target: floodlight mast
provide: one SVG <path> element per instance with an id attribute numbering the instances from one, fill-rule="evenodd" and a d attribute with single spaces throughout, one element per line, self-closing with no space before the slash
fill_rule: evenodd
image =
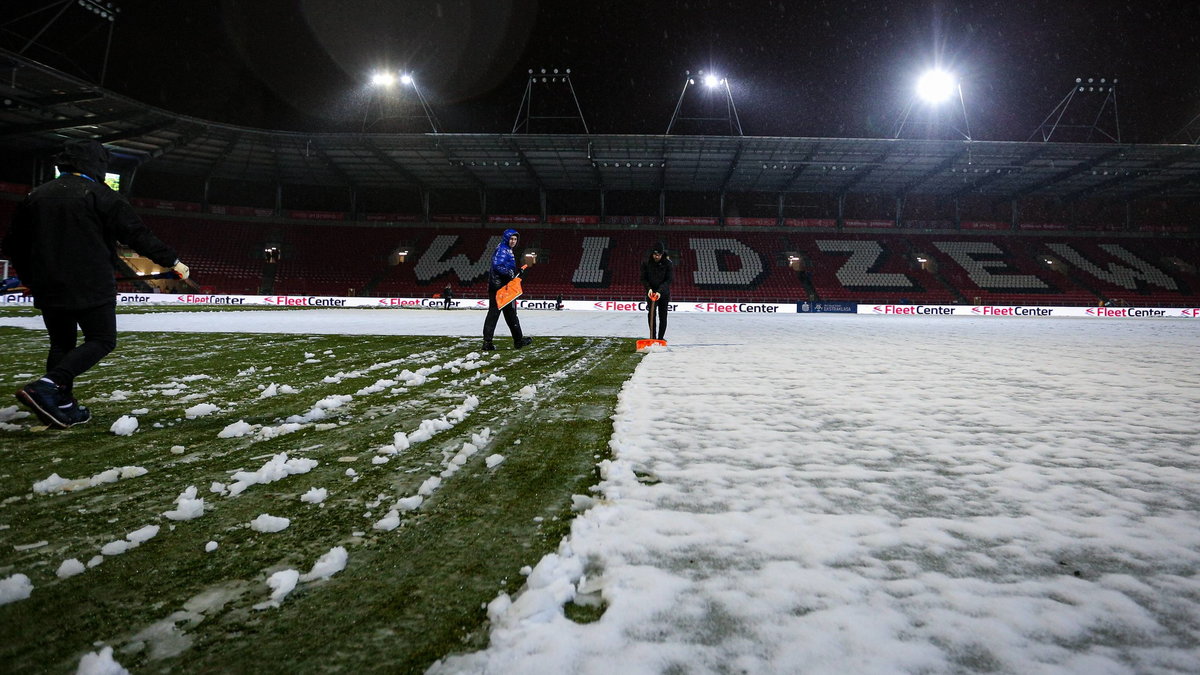
<path id="1" fill-rule="evenodd" d="M 740 121 L 727 79 L 711 73 L 705 75 L 704 71 L 698 71 L 697 75 L 701 77 L 704 85 L 710 89 L 723 88 L 726 108 L 726 118 L 704 117 L 679 117 L 686 93 L 690 87 L 697 84 L 689 71 L 685 71 L 684 83 L 680 95 L 666 131 L 666 135 L 670 135 L 677 120 L 706 121 L 723 121 L 728 123 L 731 132 L 735 132 L 739 136 L 744 135 Z"/>
<path id="2" fill-rule="evenodd" d="M 529 69 L 527 83 L 511 133 L 516 134 L 524 128 L 524 133 L 532 133 L 532 120 L 577 120 L 582 127 L 585 135 L 590 135 L 579 101 L 571 80 L 571 68 L 565 68 L 561 73 L 559 68 L 553 68 L 548 72 L 546 68 L 540 68 L 540 72 L 535 73 L 534 69 Z M 576 112 L 573 116 L 533 115 L 533 86 L 539 82 L 543 84 L 565 84 L 569 90 Z"/>
<path id="3" fill-rule="evenodd" d="M 1106 137 L 1113 142 L 1120 143 L 1120 129 L 1116 95 L 1118 79 L 1114 78 L 1087 78 L 1086 83 L 1081 77 L 1077 77 L 1071 89 L 1031 134 L 1027 141 L 1041 134 L 1043 142 L 1049 142 L 1059 127 L 1089 130 L 1085 141 L 1090 141 L 1093 133 L 1097 133 Z M 1077 94 L 1094 94 L 1099 93 L 1105 95 L 1096 116 L 1091 125 L 1076 125 L 1062 124 L 1061 122 L 1068 108 Z M 1099 123 L 1111 101 L 1115 136 L 1102 129 Z M 1050 123 L 1052 116 L 1055 120 Z"/>
<path id="4" fill-rule="evenodd" d="M 116 16 L 122 10 L 111 2 L 96 0 L 56 0 L 39 8 L 8 21 L 5 26 L 39 13 L 58 7 L 58 12 L 45 23 L 16 54 L 23 55 L 71 6 L 77 6 L 98 16 L 100 20 L 108 21 L 108 30 L 98 85 L 103 86 L 105 81 Z"/>
<path id="5" fill-rule="evenodd" d="M 434 134 L 441 133 L 438 125 L 436 116 L 421 92 L 416 80 L 411 73 L 403 72 L 398 77 L 395 73 L 388 71 L 380 71 L 373 74 L 370 78 L 370 85 L 374 88 L 391 89 L 398 82 L 403 85 L 412 87 L 422 108 L 423 116 L 430 126 Z M 370 126 L 369 120 L 371 101 L 368 101 L 363 123 L 363 132 Z M 383 102 L 380 101 L 380 117 L 378 121 L 384 119 Z M 374 93 L 370 96 L 374 99 Z"/>
<path id="6" fill-rule="evenodd" d="M 957 93 L 963 118 L 963 130 L 951 125 L 967 142 L 972 140 L 961 82 L 957 77 L 945 71 L 936 69 L 925 72 L 918 80 L 915 93 L 909 100 L 902 112 L 893 138 L 900 138 L 914 104 L 918 98 L 932 106 L 940 105 Z"/>

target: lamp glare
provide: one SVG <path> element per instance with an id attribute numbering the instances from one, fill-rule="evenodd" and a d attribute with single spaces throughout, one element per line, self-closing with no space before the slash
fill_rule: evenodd
<path id="1" fill-rule="evenodd" d="M 917 94 L 923 100 L 930 103 L 940 103 L 950 98 L 953 94 L 957 85 L 954 77 L 945 71 L 937 70 L 931 70 L 922 75 L 917 84 Z"/>
<path id="2" fill-rule="evenodd" d="M 719 85 L 720 81 L 718 77 L 711 74 L 705 75 L 704 82 L 705 86 L 711 88 L 715 88 Z"/>
<path id="3" fill-rule="evenodd" d="M 395 76 L 393 74 L 384 72 L 374 73 L 371 79 L 371 85 L 388 87 L 394 85 L 396 80 Z"/>

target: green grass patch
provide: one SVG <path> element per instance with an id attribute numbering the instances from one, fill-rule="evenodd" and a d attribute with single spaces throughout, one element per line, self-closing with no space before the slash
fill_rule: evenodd
<path id="1" fill-rule="evenodd" d="M 92 423 L 66 431 L 38 430 L 36 418 L 0 415 L 0 538 L 0 579 L 22 572 L 34 583 L 31 597 L 0 606 L 0 661 L 8 672 L 74 672 L 81 656 L 107 643 L 122 666 L 138 672 L 421 672 L 442 655 L 486 645 L 484 603 L 523 584 L 520 570 L 556 548 L 571 519 L 571 498 L 597 483 L 596 462 L 608 456 L 616 396 L 638 361 L 627 341 L 602 338 L 541 338 L 529 349 L 476 354 L 477 338 L 122 333 L 118 349 L 77 383 L 76 394 L 95 416 Z M 0 384 L 13 391 L 42 369 L 46 340 L 43 332 L 0 327 Z M 302 582 L 275 608 L 254 609 L 269 599 L 268 576 L 285 568 L 305 573 L 335 545 L 348 550 L 348 566 L 328 579 Z M 249 487 L 236 497 L 210 491 L 214 482 L 231 486 L 236 471 L 257 472 L 278 454 L 317 461 L 313 469 Z M 161 527 L 156 537 L 66 579 L 55 574 L 64 559 L 89 563 L 106 545 L 150 524 Z M 33 485 L 53 475 L 84 480 L 120 467 L 140 467 L 146 474 L 64 492 L 36 493 Z M 383 453 L 398 431 L 411 435 L 424 421 L 446 419 L 451 427 L 392 455 Z M 416 510 L 399 512 L 400 526 L 388 531 L 374 527 L 403 498 L 413 497 L 433 475 L 442 479 Z M 203 516 L 176 522 L 162 516 L 191 485 L 207 503 Z M 351 397 L 290 433 L 282 425 L 334 396 Z M 291 520 L 281 532 L 262 534 L 248 525 L 264 512 Z M 112 434 L 109 427 L 122 415 L 135 415 L 140 426 L 130 437 Z M 222 429 L 242 420 L 257 430 L 249 435 L 219 439 Z M 467 442 L 480 446 L 454 473 L 447 472 Z M 219 411 L 188 420 L 184 410 L 200 404 L 216 405 Z M 325 488 L 329 496 L 319 505 L 300 500 L 312 488 Z M 297 392 L 262 397 L 270 385 L 291 387 Z M 492 469 L 484 461 L 494 453 L 506 458 Z M 455 409 L 468 409 L 460 420 L 445 417 Z"/>

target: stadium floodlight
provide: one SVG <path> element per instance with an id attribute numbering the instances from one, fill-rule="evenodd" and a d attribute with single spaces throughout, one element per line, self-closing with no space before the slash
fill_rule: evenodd
<path id="1" fill-rule="evenodd" d="M 712 73 L 706 73 L 702 70 L 697 73 L 701 83 L 709 90 L 723 89 L 724 97 L 725 117 L 679 117 L 688 89 L 696 84 L 697 80 L 693 78 L 690 71 L 685 71 L 684 84 L 665 134 L 670 135 L 675 124 L 678 119 L 685 119 L 704 122 L 714 122 L 719 121 L 727 123 L 731 134 L 744 135 L 733 99 L 728 79 Z"/>
<path id="2" fill-rule="evenodd" d="M 917 83 L 917 95 L 923 100 L 932 104 L 939 104 L 952 97 L 958 86 L 956 78 L 948 72 L 938 69 L 925 72 L 919 79 Z"/>
<path id="3" fill-rule="evenodd" d="M 957 132 L 967 141 L 972 140 L 961 82 L 953 73 L 937 68 L 925 72 L 918 78 L 913 96 L 900 115 L 894 138 L 900 138 L 914 104 L 918 99 L 931 108 L 938 108 L 956 95 L 959 100 L 962 119 L 962 128 L 952 125 Z"/>
<path id="4" fill-rule="evenodd" d="M 395 75 L 389 72 L 377 72 L 372 75 L 371 80 L 371 84 L 375 86 L 390 87 L 394 85 L 396 81 Z"/>
<path id="5" fill-rule="evenodd" d="M 421 106 L 423 114 L 435 134 L 440 132 L 436 117 L 418 86 L 416 80 L 411 73 L 406 72 L 396 73 L 388 71 L 378 71 L 371 76 L 370 82 L 373 88 L 391 89 L 398 82 L 413 89 Z M 368 127 L 368 119 L 364 117 L 363 131 Z M 368 102 L 367 116 L 370 114 L 370 103 Z M 381 101 L 381 119 L 383 118 L 382 111 L 383 105 Z"/>

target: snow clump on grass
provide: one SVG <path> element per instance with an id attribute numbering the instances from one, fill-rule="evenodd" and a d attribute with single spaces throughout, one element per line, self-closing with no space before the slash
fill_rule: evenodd
<path id="1" fill-rule="evenodd" d="M 120 436 L 131 436 L 138 427 L 138 421 L 136 417 L 123 415 L 111 425 L 110 430 L 113 434 Z"/>
<path id="2" fill-rule="evenodd" d="M 206 416 L 218 411 L 219 407 L 213 404 L 207 403 L 201 403 L 188 408 L 184 411 L 186 419 L 194 419 L 200 417 Z"/>
<path id="3" fill-rule="evenodd" d="M 250 528 L 255 531 L 265 533 L 272 533 L 279 532 L 287 528 L 290 524 L 290 519 L 283 517 L 278 517 L 263 513 L 250 522 Z"/>

